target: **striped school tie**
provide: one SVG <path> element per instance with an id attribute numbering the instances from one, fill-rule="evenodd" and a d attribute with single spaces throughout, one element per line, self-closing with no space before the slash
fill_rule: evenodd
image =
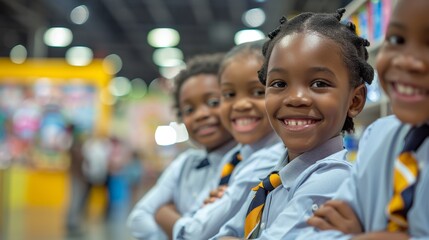
<path id="1" fill-rule="evenodd" d="M 221 175 L 221 179 L 219 183 L 219 186 L 223 185 L 227 185 L 231 176 L 232 173 L 237 164 L 242 160 L 242 155 L 241 157 L 240 150 L 233 154 L 232 159 L 232 160 L 224 166 Z"/>
<path id="2" fill-rule="evenodd" d="M 396 159 L 394 167 L 393 184 L 393 195 L 387 207 L 388 221 L 387 230 L 391 232 L 400 231 L 405 231 L 408 229 L 407 214 L 412 206 L 415 189 L 418 179 L 419 168 L 417 159 L 416 159 L 414 154 L 429 134 L 429 125 L 427 124 L 420 127 L 415 127 L 410 130 L 405 139 L 405 144 L 403 149 L 398 158 Z"/>
<path id="3" fill-rule="evenodd" d="M 251 189 L 256 192 L 255 196 L 249 206 L 245 221 L 245 225 L 244 230 L 246 239 L 252 239 L 258 237 L 259 233 L 260 223 L 267 195 L 276 188 L 281 185 L 281 180 L 278 172 L 273 172 L 269 175 L 255 187 Z"/>

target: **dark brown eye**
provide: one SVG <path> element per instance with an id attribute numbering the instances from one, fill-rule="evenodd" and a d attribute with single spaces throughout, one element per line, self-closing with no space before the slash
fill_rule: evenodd
<path id="1" fill-rule="evenodd" d="M 219 105 L 220 101 L 218 98 L 211 98 L 207 100 L 207 105 L 210 107 L 217 107 Z"/>
<path id="2" fill-rule="evenodd" d="M 329 84 L 324 81 L 318 80 L 316 81 L 314 81 L 311 85 L 311 87 L 316 88 L 325 88 L 330 86 Z"/>
<path id="3" fill-rule="evenodd" d="M 397 35 L 386 36 L 386 41 L 390 44 L 395 45 L 404 44 L 405 42 L 405 38 L 402 37 Z"/>

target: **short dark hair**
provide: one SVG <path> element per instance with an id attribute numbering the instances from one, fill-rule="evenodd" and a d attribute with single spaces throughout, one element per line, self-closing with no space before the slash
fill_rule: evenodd
<path id="1" fill-rule="evenodd" d="M 342 23 L 341 19 L 346 9 L 337 9 L 336 13 L 314 13 L 308 12 L 300 14 L 288 21 L 284 16 L 280 20 L 280 26 L 268 34 L 269 40 L 264 43 L 263 52 L 265 59 L 264 63 L 259 73 L 259 79 L 264 86 L 266 82 L 268 64 L 272 51 L 277 42 L 285 36 L 297 32 L 305 32 L 305 31 L 318 33 L 336 42 L 340 47 L 344 61 L 349 71 L 350 85 L 354 88 L 365 83 L 371 84 L 374 76 L 374 70 L 368 62 L 368 52 L 366 48 L 370 45 L 369 41 L 357 35 L 355 26 L 352 22 Z M 343 126 L 342 131 L 350 132 L 354 130 L 354 123 L 351 117 L 347 116 Z"/>
<path id="2" fill-rule="evenodd" d="M 174 108 L 176 112 L 178 119 L 181 119 L 180 105 L 180 92 L 181 88 L 186 81 L 190 78 L 197 75 L 204 74 L 209 74 L 217 76 L 221 62 L 223 58 L 224 54 L 222 53 L 214 53 L 212 54 L 205 54 L 197 55 L 193 57 L 187 61 L 186 68 L 180 71 L 178 75 L 174 79 L 174 87 L 173 91 L 174 103 Z"/>

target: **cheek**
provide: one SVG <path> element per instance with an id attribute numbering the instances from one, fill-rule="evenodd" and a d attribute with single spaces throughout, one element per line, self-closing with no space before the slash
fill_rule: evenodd
<path id="1" fill-rule="evenodd" d="M 345 118 L 347 116 L 349 105 L 349 101 L 348 97 L 344 96 L 334 96 L 328 97 L 325 99 L 323 108 L 325 109 L 324 112 L 325 118 L 330 117 L 333 121 L 337 121 L 342 122 Z"/>
<path id="2" fill-rule="evenodd" d="M 277 109 L 278 107 L 278 105 L 280 105 L 282 100 L 279 96 L 273 95 L 269 94 L 271 95 L 266 95 L 264 104 L 265 108 L 265 110 L 270 118 L 272 118 L 271 117 Z"/>
<path id="3" fill-rule="evenodd" d="M 193 122 L 191 118 L 189 117 L 182 117 L 182 121 L 186 128 L 188 133 L 191 135 L 192 135 L 192 124 Z"/>
<path id="4" fill-rule="evenodd" d="M 225 102 L 222 102 L 219 107 L 218 110 L 219 116 L 224 126 L 228 126 L 229 124 L 229 114 L 230 104 Z"/>
<path id="5" fill-rule="evenodd" d="M 388 54 L 380 52 L 377 57 L 376 60 L 375 68 L 376 72 L 377 73 L 381 84 L 383 85 L 384 83 L 383 79 L 384 77 L 385 72 L 387 69 L 390 58 Z"/>

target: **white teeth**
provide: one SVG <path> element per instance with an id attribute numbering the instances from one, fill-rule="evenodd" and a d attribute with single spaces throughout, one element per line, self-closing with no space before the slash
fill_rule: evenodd
<path id="1" fill-rule="evenodd" d="M 409 96 L 424 94 L 425 91 L 421 89 L 415 88 L 411 86 L 402 84 L 400 83 L 396 83 L 396 88 L 398 92 L 398 93 Z"/>
<path id="2" fill-rule="evenodd" d="M 313 123 L 313 120 L 285 120 L 285 122 L 287 125 L 296 126 L 301 126 L 308 125 Z"/>
<path id="3" fill-rule="evenodd" d="M 250 124 L 256 121 L 254 118 L 241 118 L 243 119 L 238 119 L 236 120 L 236 124 L 240 126 L 245 126 Z"/>

